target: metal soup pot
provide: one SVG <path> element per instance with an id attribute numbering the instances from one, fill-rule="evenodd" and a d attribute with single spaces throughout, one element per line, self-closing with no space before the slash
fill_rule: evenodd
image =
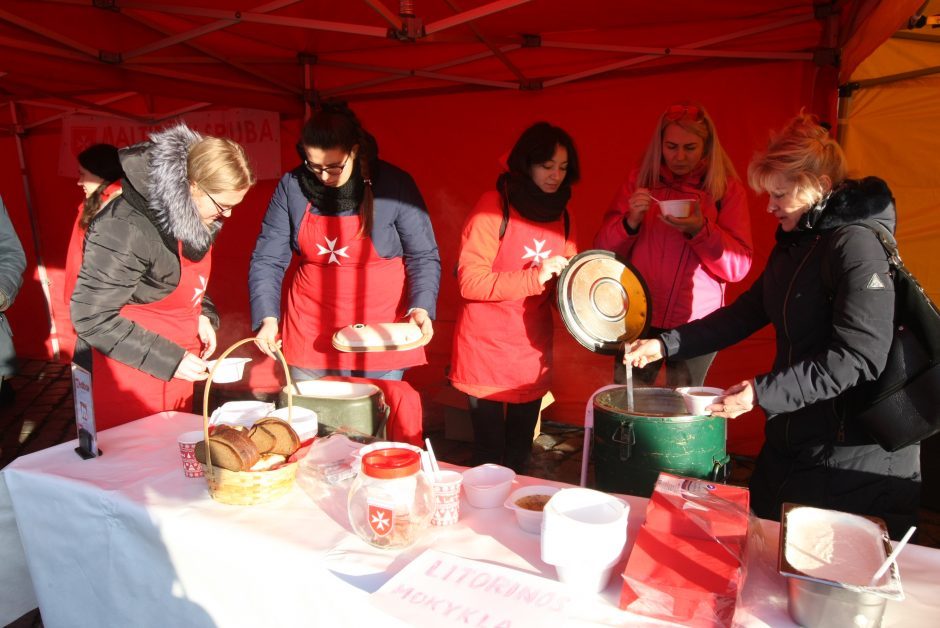
<path id="1" fill-rule="evenodd" d="M 703 415 L 688 415 L 682 394 L 667 388 L 634 388 L 634 408 L 628 410 L 626 386 L 611 389 L 598 394 L 594 399 L 594 416 L 593 453 L 595 464 L 595 484 L 600 491 L 649 496 L 661 471 L 684 476 L 721 481 L 725 479 L 730 459 L 726 452 L 727 423 L 725 418 Z"/>
<path id="2" fill-rule="evenodd" d="M 295 381 L 293 393 L 293 404 L 297 407 L 307 408 L 316 412 L 319 435 L 325 435 L 338 431 L 346 433 L 370 436 L 382 439 L 386 438 L 386 425 L 390 411 L 380 388 L 373 384 L 354 382 L 319 380 Z M 287 406 L 287 386 L 281 390 L 278 406 Z"/>

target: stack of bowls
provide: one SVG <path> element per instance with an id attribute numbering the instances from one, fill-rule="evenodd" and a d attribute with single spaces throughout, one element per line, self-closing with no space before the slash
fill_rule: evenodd
<path id="1" fill-rule="evenodd" d="M 582 488 L 562 489 L 553 495 L 544 508 L 541 535 L 541 556 L 543 561 L 556 567 L 558 579 L 579 593 L 598 593 L 606 587 L 613 567 L 620 559 L 627 540 L 627 520 L 630 506 L 620 499 L 599 491 Z"/>

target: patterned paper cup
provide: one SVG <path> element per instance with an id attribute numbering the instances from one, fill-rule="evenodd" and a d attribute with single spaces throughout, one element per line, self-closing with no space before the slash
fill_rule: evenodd
<path id="1" fill-rule="evenodd" d="M 449 470 L 443 470 L 430 476 L 434 509 L 430 523 L 435 526 L 443 526 L 455 524 L 459 520 L 460 491 L 463 477 L 461 473 Z"/>
<path id="2" fill-rule="evenodd" d="M 202 465 L 196 460 L 195 450 L 196 444 L 204 439 L 204 432 L 201 430 L 195 430 L 183 434 L 178 437 L 179 450 L 185 476 L 189 478 L 197 478 L 203 476 L 203 470 Z"/>

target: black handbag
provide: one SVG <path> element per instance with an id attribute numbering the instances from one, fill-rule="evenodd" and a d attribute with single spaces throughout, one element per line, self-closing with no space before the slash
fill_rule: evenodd
<path id="1" fill-rule="evenodd" d="M 875 233 L 888 255 L 893 277 L 895 292 L 894 335 L 884 370 L 876 380 L 858 385 L 845 393 L 846 415 L 861 424 L 883 449 L 892 452 L 925 439 L 940 431 L 940 311 L 902 262 L 892 235 L 879 224 L 860 223 Z"/>

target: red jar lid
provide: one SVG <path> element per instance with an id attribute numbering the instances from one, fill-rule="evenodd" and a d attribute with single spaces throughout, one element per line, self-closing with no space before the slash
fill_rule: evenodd
<path id="1" fill-rule="evenodd" d="M 362 469 L 364 474 L 371 477 L 381 479 L 394 479 L 406 477 L 417 473 L 420 468 L 420 458 L 417 452 L 402 448 L 389 448 L 373 451 L 362 457 Z"/>

